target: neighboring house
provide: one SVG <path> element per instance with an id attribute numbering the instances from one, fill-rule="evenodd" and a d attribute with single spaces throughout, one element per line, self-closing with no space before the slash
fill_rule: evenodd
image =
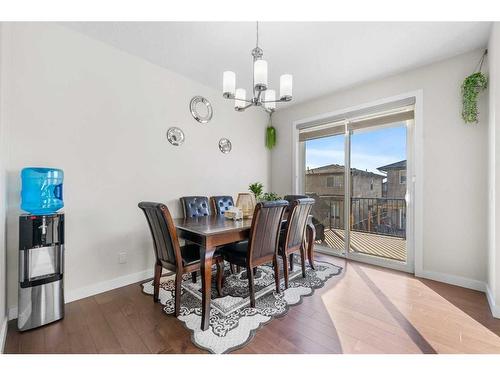
<path id="1" fill-rule="evenodd" d="M 383 197 L 390 198 L 395 198 L 404 199 L 406 194 L 407 184 L 406 186 L 407 178 L 406 171 L 407 163 L 406 159 L 401 161 L 380 167 L 376 168 L 383 172 L 387 173 L 387 180 L 384 184 L 383 191 Z"/>
<path id="2" fill-rule="evenodd" d="M 306 170 L 305 183 L 305 188 L 306 194 L 316 197 L 315 213 L 315 217 L 327 227 L 344 228 L 344 166 L 336 164 L 332 164 Z M 362 223 L 364 218 L 367 218 L 372 207 L 377 202 L 376 198 L 382 198 L 382 183 L 386 176 L 383 175 L 357 169 L 351 167 L 351 196 L 356 206 L 355 212 L 353 212 L 351 220 L 354 223 Z M 357 198 L 364 198 L 370 200 L 370 204 L 359 205 Z"/>
<path id="3" fill-rule="evenodd" d="M 321 196 L 344 196 L 344 166 L 336 164 L 332 164 L 306 170 L 305 185 L 305 192 L 313 192 Z M 352 168 L 351 169 L 352 180 L 351 185 L 351 197 L 355 198 L 359 197 L 368 198 L 378 198 L 382 197 L 382 182 L 385 177 L 384 175 Z"/>
<path id="4" fill-rule="evenodd" d="M 406 211 L 406 205 L 403 200 L 406 193 L 406 160 L 376 168 L 386 175 L 351 168 L 351 204 L 350 225 L 353 230 L 381 233 L 405 237 Z M 314 195 L 316 202 L 314 216 L 328 228 L 344 228 L 344 183 L 344 166 L 336 164 L 332 164 L 315 168 L 307 169 L 305 175 L 305 190 L 308 195 Z"/>

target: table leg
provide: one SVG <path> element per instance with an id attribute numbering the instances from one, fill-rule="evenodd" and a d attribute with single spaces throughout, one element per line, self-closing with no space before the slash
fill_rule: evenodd
<path id="1" fill-rule="evenodd" d="M 206 331 L 209 327 L 210 306 L 211 298 L 211 287 L 212 265 L 212 258 L 216 248 L 207 248 L 201 247 L 200 254 L 201 269 L 202 285 L 202 310 L 201 329 Z"/>
<path id="2" fill-rule="evenodd" d="M 314 242 L 316 234 L 316 231 L 314 226 L 312 223 L 308 223 L 307 227 L 306 227 L 307 249 L 307 254 L 309 262 L 310 265 L 312 269 L 315 269 L 314 262 Z"/>

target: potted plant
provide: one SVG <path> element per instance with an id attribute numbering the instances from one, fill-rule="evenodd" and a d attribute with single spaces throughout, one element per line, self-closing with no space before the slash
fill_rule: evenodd
<path id="1" fill-rule="evenodd" d="M 277 133 L 276 130 L 272 124 L 272 111 L 269 116 L 269 120 L 268 125 L 266 128 L 266 140 L 265 144 L 268 149 L 271 150 L 276 144 Z"/>
<path id="2" fill-rule="evenodd" d="M 466 77 L 461 87 L 462 93 L 462 101 L 463 105 L 462 112 L 462 117 L 465 123 L 478 123 L 478 115 L 479 113 L 477 104 L 479 93 L 483 91 L 487 88 L 487 77 L 481 72 L 482 64 L 487 53 L 487 49 L 483 54 L 479 63 L 479 67 L 478 71 Z"/>
<path id="3" fill-rule="evenodd" d="M 263 184 L 259 182 L 256 182 L 249 185 L 249 191 L 251 191 L 254 195 L 256 200 L 259 201 L 262 195 L 263 191 Z"/>

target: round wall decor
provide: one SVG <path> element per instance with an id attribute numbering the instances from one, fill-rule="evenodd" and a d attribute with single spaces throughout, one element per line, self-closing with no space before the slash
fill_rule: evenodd
<path id="1" fill-rule="evenodd" d="M 230 152 L 232 148 L 232 145 L 229 139 L 225 138 L 221 138 L 219 142 L 219 148 L 222 153 L 226 154 Z"/>
<path id="2" fill-rule="evenodd" d="M 185 136 L 183 132 L 180 128 L 176 127 L 172 127 L 168 129 L 167 134 L 167 138 L 170 143 L 175 146 L 179 146 L 183 144 L 185 139 Z"/>
<path id="3" fill-rule="evenodd" d="M 201 96 L 196 96 L 191 99 L 190 104 L 190 110 L 192 115 L 198 122 L 203 123 L 208 123 L 211 119 L 213 115 L 213 111 L 212 106 L 209 101 L 205 98 Z"/>

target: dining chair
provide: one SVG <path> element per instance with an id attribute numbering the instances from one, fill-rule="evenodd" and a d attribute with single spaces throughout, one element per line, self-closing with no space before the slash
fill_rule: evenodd
<path id="1" fill-rule="evenodd" d="M 164 204 L 152 202 L 141 202 L 137 205 L 145 214 L 152 236 L 156 261 L 155 260 L 154 284 L 154 290 L 153 299 L 156 303 L 159 299 L 159 288 L 160 280 L 163 268 L 175 272 L 175 316 L 179 316 L 180 308 L 181 286 L 183 274 L 197 271 L 201 269 L 199 246 L 189 243 L 184 246 L 180 246 L 175 226 L 169 210 Z M 222 296 L 223 258 L 219 251 L 214 254 L 212 265 L 217 264 L 217 276 L 216 280 L 218 296 Z"/>
<path id="2" fill-rule="evenodd" d="M 325 228 L 323 224 L 314 216 L 314 205 L 311 211 L 311 215 L 313 215 L 312 220 L 312 224 L 314 225 L 316 234 L 314 240 L 316 241 L 320 241 L 324 242 L 325 238 Z M 297 199 L 299 199 L 312 198 L 306 195 L 287 195 L 283 197 L 285 201 L 286 200 L 291 203 L 292 202 Z"/>
<path id="3" fill-rule="evenodd" d="M 213 212 L 219 216 L 224 216 L 224 213 L 230 208 L 234 206 L 234 202 L 232 196 L 212 196 L 210 199 Z M 233 264 L 230 264 L 230 269 L 231 273 L 240 272 L 240 267 L 238 266 L 235 267 Z"/>
<path id="4" fill-rule="evenodd" d="M 242 267 L 246 267 L 250 296 L 250 306 L 255 308 L 254 269 L 258 266 L 272 261 L 274 270 L 276 291 L 279 293 L 279 272 L 277 258 L 278 243 L 281 225 L 285 209 L 288 205 L 288 201 L 280 200 L 278 201 L 261 202 L 256 205 L 253 217 L 249 236 L 249 240 L 240 242 L 225 246 L 221 248 L 224 259 L 231 263 Z"/>
<path id="5" fill-rule="evenodd" d="M 230 208 L 234 206 L 234 202 L 232 197 L 230 196 L 213 196 L 210 198 L 212 205 L 212 209 L 216 216 L 217 215 L 223 216 L 226 211 Z"/>
<path id="6" fill-rule="evenodd" d="M 212 215 L 212 211 L 209 202 L 208 198 L 204 196 L 185 196 L 180 198 L 183 210 L 184 216 L 186 218 L 191 217 L 195 217 L 208 216 Z"/>
<path id="7" fill-rule="evenodd" d="M 285 231 L 281 233 L 279 247 L 278 251 L 283 260 L 283 266 L 285 285 L 286 290 L 288 287 L 288 257 L 290 260 L 290 267 L 292 270 L 293 258 L 293 254 L 300 251 L 302 270 L 302 276 L 306 278 L 305 267 L 305 233 L 309 214 L 316 200 L 309 198 L 301 198 L 292 201 L 289 208 L 287 220 L 287 226 Z"/>
<path id="8" fill-rule="evenodd" d="M 181 203 L 183 210 L 184 218 L 195 217 L 212 216 L 212 211 L 209 202 L 208 197 L 202 196 L 185 196 L 180 198 Z M 197 275 L 196 271 L 192 273 L 192 279 L 193 283 L 196 283 Z M 187 243 L 190 241 L 186 241 Z"/>

